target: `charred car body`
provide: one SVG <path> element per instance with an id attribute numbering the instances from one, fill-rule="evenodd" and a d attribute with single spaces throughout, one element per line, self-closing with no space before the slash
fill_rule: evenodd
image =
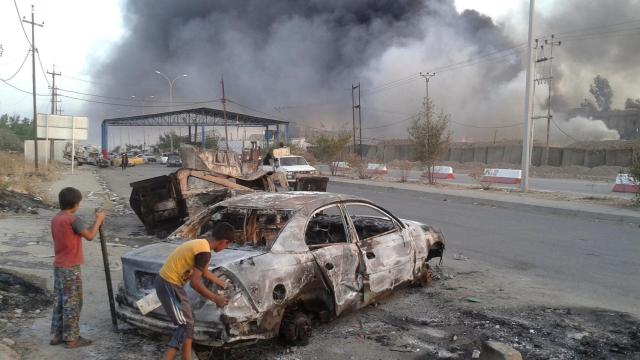
<path id="1" fill-rule="evenodd" d="M 189 286 L 185 288 L 191 302 L 196 321 L 194 343 L 211 346 L 232 346 L 274 337 L 280 334 L 289 341 L 305 343 L 310 336 L 312 320 L 327 321 L 345 312 L 363 307 L 404 284 L 415 282 L 427 282 L 430 277 L 429 259 L 443 256 L 444 242 L 442 233 L 433 227 L 416 222 L 399 219 L 384 209 L 364 199 L 340 194 L 306 192 L 256 193 L 231 198 L 206 209 L 175 231 L 166 242 L 149 245 L 127 253 L 122 258 L 124 277 L 117 296 L 119 318 L 137 327 L 158 332 L 170 333 L 173 326 L 161 307 L 143 317 L 133 304 L 152 290 L 154 279 L 168 254 L 182 241 L 198 237 L 202 226 L 208 221 L 224 221 L 234 225 L 235 241 L 228 249 L 212 255 L 210 271 L 233 284 L 223 290 L 210 283 L 205 285 L 229 298 L 229 304 L 222 310 L 204 299 Z"/>

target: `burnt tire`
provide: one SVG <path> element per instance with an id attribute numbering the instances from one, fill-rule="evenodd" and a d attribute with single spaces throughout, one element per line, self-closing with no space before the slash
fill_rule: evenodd
<path id="1" fill-rule="evenodd" d="M 421 267 L 421 270 L 419 275 L 417 279 L 417 283 L 422 286 L 424 287 L 429 286 L 432 284 L 433 280 L 433 271 L 428 263 L 425 261 Z"/>
<path id="2" fill-rule="evenodd" d="M 205 360 L 222 359 L 226 359 L 225 355 L 226 353 L 224 349 L 193 343 L 192 351 L 196 356 L 197 360 Z"/>
<path id="3" fill-rule="evenodd" d="M 281 326 L 280 333 L 283 339 L 288 343 L 298 346 L 307 346 L 312 333 L 311 320 L 305 313 L 296 309 L 285 312 Z"/>

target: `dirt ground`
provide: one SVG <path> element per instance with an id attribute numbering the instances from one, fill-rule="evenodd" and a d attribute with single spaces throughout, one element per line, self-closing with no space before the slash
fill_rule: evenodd
<path id="1" fill-rule="evenodd" d="M 640 359 L 640 308 L 632 314 L 607 309 L 607 304 L 578 298 L 567 292 L 550 289 L 543 281 L 515 275 L 450 250 L 446 252 L 443 264 L 435 268 L 436 279 L 430 287 L 408 287 L 397 291 L 390 297 L 373 306 L 348 314 L 328 323 L 314 325 L 314 334 L 308 347 L 288 347 L 276 339 L 229 351 L 226 359 L 424 359 L 447 358 L 470 359 L 473 350 L 479 350 L 483 340 L 491 339 L 506 343 L 520 351 L 525 359 Z M 122 323 L 117 334 L 111 327 L 99 243 L 84 243 L 86 263 L 83 268 L 85 302 L 81 320 L 81 333 L 95 341 L 94 345 L 83 349 L 67 350 L 58 346 L 49 346 L 50 296 L 52 274 L 51 261 L 52 252 L 48 226 L 54 210 L 40 209 L 37 214 L 25 213 L 7 213 L 0 220 L 0 268 L 9 268 L 11 272 L 0 272 L 0 340 L 5 338 L 15 343 L 11 346 L 24 359 L 122 359 L 160 358 L 166 339 L 152 334 L 143 334 Z M 80 215 L 90 222 L 94 207 L 103 207 L 108 213 L 106 229 L 114 287 L 122 278 L 119 257 L 128 250 L 158 240 L 144 234 L 144 229 L 124 200 L 116 194 L 94 169 L 81 169 L 71 180 L 53 182 L 47 190 L 51 196 L 71 182 L 83 192 L 85 198 Z"/>

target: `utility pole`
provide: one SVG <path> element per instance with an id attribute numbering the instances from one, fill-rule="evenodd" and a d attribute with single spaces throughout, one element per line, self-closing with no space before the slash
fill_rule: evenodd
<path id="1" fill-rule="evenodd" d="M 425 79 L 426 92 L 425 103 L 426 104 L 428 103 L 429 99 L 429 82 L 430 78 L 434 77 L 437 74 L 434 72 L 430 72 L 424 73 L 420 72 L 419 75 Z"/>
<path id="2" fill-rule="evenodd" d="M 229 150 L 228 137 L 228 124 L 226 110 L 226 100 L 225 93 L 224 80 L 222 75 L 221 77 L 222 96 L 223 112 L 224 122 L 225 134 L 225 138 L 226 148 L 227 152 Z"/>
<path id="3" fill-rule="evenodd" d="M 539 46 L 541 54 L 535 61 L 536 64 L 541 64 L 542 66 L 541 76 L 535 80 L 537 86 L 545 82 L 548 86 L 547 111 L 547 116 L 538 116 L 534 118 L 546 118 L 547 122 L 546 131 L 546 140 L 542 163 L 548 165 L 549 151 L 550 124 L 552 119 L 551 108 L 552 87 L 553 75 L 553 67 L 552 63 L 553 57 L 553 46 L 561 46 L 561 41 L 556 41 L 553 33 L 549 39 L 544 39 L 544 43 Z M 541 39 L 536 39 L 536 44 L 535 49 L 537 49 Z M 549 49 L 549 56 L 546 55 L 546 49 Z M 549 65 L 548 68 L 544 66 L 547 61 Z"/>
<path id="4" fill-rule="evenodd" d="M 529 0 L 529 22 L 528 35 L 527 58 L 527 65 L 525 91 L 524 107 L 523 116 L 524 120 L 523 133 L 523 143 L 521 164 L 522 168 L 521 191 L 525 192 L 528 191 L 528 186 L 529 168 L 531 157 L 531 149 L 529 145 L 531 141 L 530 135 L 531 133 L 531 113 L 533 98 L 531 93 L 533 86 L 532 76 L 533 60 L 533 48 L 534 14 L 534 6 L 535 0 Z"/>
<path id="5" fill-rule="evenodd" d="M 53 69 L 51 72 L 47 71 L 46 73 L 52 76 L 51 101 L 51 114 L 56 114 L 57 112 L 57 90 L 55 80 L 56 80 L 56 76 L 61 76 L 61 73 L 56 73 L 55 70 L 55 64 L 53 65 Z"/>
<path id="6" fill-rule="evenodd" d="M 352 84 L 352 111 L 353 133 L 353 151 L 358 154 L 362 160 L 362 134 L 361 111 L 361 98 L 360 94 L 361 92 L 360 83 L 357 85 Z M 358 128 L 356 128 L 356 119 L 355 121 L 356 108 L 358 115 Z M 357 99 L 356 96 L 356 89 L 357 91 Z M 359 144 L 358 146 L 355 144 Z"/>
<path id="7" fill-rule="evenodd" d="M 35 40 L 35 26 L 43 27 L 44 23 L 40 24 L 37 24 L 34 19 L 34 6 L 32 5 L 31 19 L 30 21 L 23 17 L 22 21 L 26 23 L 31 24 L 32 34 L 31 43 L 32 65 L 32 87 L 33 109 L 34 138 L 34 159 L 35 169 L 38 170 L 38 145 L 37 122 L 37 116 L 36 93 L 36 74 L 35 59 L 36 55 Z"/>

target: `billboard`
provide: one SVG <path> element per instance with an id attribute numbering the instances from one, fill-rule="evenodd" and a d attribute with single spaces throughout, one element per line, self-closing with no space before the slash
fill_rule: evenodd
<path id="1" fill-rule="evenodd" d="M 83 141 L 88 139 L 88 135 L 89 121 L 87 117 L 67 116 L 63 115 L 37 114 L 38 120 L 37 137 L 41 139 L 75 140 Z"/>

